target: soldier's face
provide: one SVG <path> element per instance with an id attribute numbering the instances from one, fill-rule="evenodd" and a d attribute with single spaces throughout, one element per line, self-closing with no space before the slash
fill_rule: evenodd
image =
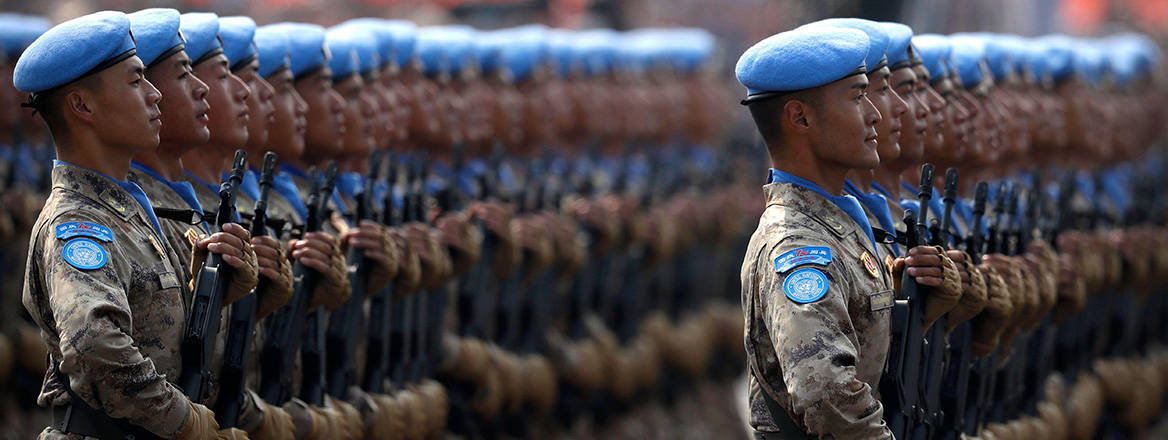
<path id="1" fill-rule="evenodd" d="M 940 113 L 944 120 L 938 142 L 934 144 L 927 138 L 924 151 L 925 160 L 950 159 L 961 156 L 969 137 L 969 129 L 968 120 L 970 113 L 958 96 L 957 91 L 950 79 L 945 78 L 934 83 L 931 88 L 941 98 L 943 105 Z"/>
<path id="2" fill-rule="evenodd" d="M 395 127 L 394 108 L 397 104 L 395 95 L 383 84 L 381 71 L 375 71 L 364 75 L 365 84 L 377 105 L 377 114 L 375 118 L 374 129 L 375 146 L 382 148 L 389 147 L 393 142 Z"/>
<path id="3" fill-rule="evenodd" d="M 266 79 L 274 87 L 273 104 L 274 111 L 272 122 L 268 128 L 269 137 L 267 147 L 282 157 L 293 158 L 298 158 L 302 156 L 305 146 L 305 136 L 307 129 L 306 115 L 308 110 L 307 104 L 300 96 L 295 87 L 291 71 L 287 69 L 282 69 Z"/>
<path id="4" fill-rule="evenodd" d="M 931 77 L 927 69 L 923 65 L 913 66 L 912 71 L 916 75 L 918 87 L 917 92 L 919 100 L 923 103 L 929 113 L 926 119 L 927 128 L 923 140 L 923 154 L 928 154 L 929 151 L 936 151 L 940 149 L 944 141 L 944 131 L 946 123 L 945 108 L 947 104 L 945 99 L 931 83 Z"/>
<path id="5" fill-rule="evenodd" d="M 247 148 L 254 150 L 258 150 L 268 145 L 269 127 L 274 118 L 275 111 L 273 101 L 273 97 L 275 93 L 273 86 L 260 76 L 258 71 L 259 67 L 258 60 L 254 60 L 250 63 L 238 69 L 235 73 L 247 86 L 251 92 L 248 96 L 246 101 L 249 117 L 247 128 L 248 135 Z"/>
<path id="6" fill-rule="evenodd" d="M 863 74 L 856 74 L 824 86 L 819 91 L 818 103 L 808 106 L 810 110 L 807 114 L 808 136 L 816 153 L 821 159 L 841 165 L 849 169 L 869 170 L 878 167 L 880 159 L 877 150 L 878 134 L 876 128 L 881 119 L 881 115 L 866 93 L 869 87 L 867 76 Z"/>
<path id="7" fill-rule="evenodd" d="M 203 145 L 209 140 L 208 117 L 209 104 L 207 100 L 208 86 L 193 74 L 188 55 L 182 50 L 167 58 L 157 62 L 146 70 L 146 78 L 159 89 L 163 97 L 158 106 L 162 113 L 162 124 L 160 138 L 163 142 L 188 148 Z"/>
<path id="8" fill-rule="evenodd" d="M 927 134 L 929 110 L 926 103 L 921 100 L 924 95 L 920 89 L 924 87 L 919 82 L 912 68 L 901 68 L 891 72 L 890 82 L 894 91 L 906 102 L 908 109 L 900 116 L 901 130 L 899 139 L 900 155 L 898 162 L 906 164 L 915 164 L 919 162 L 923 154 L 924 138 Z"/>
<path id="9" fill-rule="evenodd" d="M 246 101 L 250 92 L 247 86 L 241 79 L 230 72 L 227 58 L 221 54 L 201 62 L 193 67 L 195 74 L 208 85 L 209 91 L 207 98 L 210 103 L 210 108 L 208 112 L 210 135 L 210 143 L 231 148 L 243 147 L 247 142 L 248 134 L 249 113 Z"/>
<path id="10" fill-rule="evenodd" d="M 365 85 L 362 77 L 356 74 L 352 74 L 337 82 L 334 87 L 343 100 L 344 125 L 343 154 L 352 157 L 366 157 L 374 147 L 374 119 L 377 115 L 377 104 Z"/>
<path id="11" fill-rule="evenodd" d="M 900 156 L 900 147 L 898 143 L 902 127 L 901 116 L 907 112 L 907 103 L 893 90 L 889 80 L 891 75 L 888 67 L 882 67 L 868 74 L 869 84 L 868 96 L 882 117 L 876 126 L 877 134 L 877 149 L 881 161 L 892 161 Z"/>
<path id="12" fill-rule="evenodd" d="M 343 116 L 341 99 L 332 86 L 332 71 L 326 66 L 312 74 L 295 80 L 295 86 L 300 95 L 307 104 L 308 109 L 307 118 L 306 148 L 305 153 L 313 157 L 333 157 L 339 154 L 342 148 L 342 138 L 344 134 Z"/>
<path id="13" fill-rule="evenodd" d="M 106 145 L 114 146 L 132 154 L 142 152 L 151 151 L 157 148 L 162 124 L 161 115 L 158 105 L 162 95 L 144 76 L 144 66 L 139 58 L 132 56 L 96 74 L 97 86 L 87 91 L 78 91 L 89 111 L 89 122 L 97 135 Z"/>

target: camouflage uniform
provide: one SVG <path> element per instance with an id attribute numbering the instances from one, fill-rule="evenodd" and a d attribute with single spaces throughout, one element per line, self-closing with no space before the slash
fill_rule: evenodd
<path id="1" fill-rule="evenodd" d="M 774 183 L 763 186 L 767 205 L 757 230 L 752 235 L 741 273 L 747 355 L 752 374 L 750 380 L 750 425 L 758 431 L 771 432 L 778 430 L 762 393 L 767 392 L 805 433 L 829 436 L 883 439 L 892 436 L 882 418 L 883 409 L 875 393 L 885 364 L 889 342 L 893 282 L 866 234 L 843 210 L 813 191 L 791 183 Z M 826 295 L 804 305 L 784 296 L 784 285 L 792 274 L 805 269 L 823 271 Z M 789 252 L 810 246 L 830 248 L 830 261 L 777 268 L 776 261 Z"/>
<path id="2" fill-rule="evenodd" d="M 103 410 L 112 417 L 123 418 L 165 438 L 174 438 L 185 425 L 190 407 L 187 397 L 166 378 L 177 378 L 181 367 L 179 348 L 186 307 L 179 270 L 183 265 L 159 238 L 145 211 L 124 188 L 96 172 L 63 163 L 52 170 L 52 192 L 33 229 L 22 301 L 40 327 L 49 347 L 50 366 L 37 402 L 44 407 L 71 404 L 74 394 L 88 405 Z M 66 262 L 61 249 L 76 238 L 60 240 L 55 232 L 57 225 L 78 221 L 94 223 L 112 230 L 112 241 L 101 244 L 109 258 L 101 268 L 85 271 Z M 42 433 L 41 438 L 81 438 L 49 428 Z"/>

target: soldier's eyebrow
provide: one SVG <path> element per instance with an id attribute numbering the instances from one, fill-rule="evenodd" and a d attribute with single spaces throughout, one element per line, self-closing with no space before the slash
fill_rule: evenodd
<path id="1" fill-rule="evenodd" d="M 893 86 L 894 88 L 898 88 L 904 85 L 910 85 L 914 83 L 915 83 L 915 79 L 907 79 L 898 83 Z"/>

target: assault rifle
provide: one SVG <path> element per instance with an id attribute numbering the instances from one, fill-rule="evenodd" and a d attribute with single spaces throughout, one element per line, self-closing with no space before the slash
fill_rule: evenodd
<path id="1" fill-rule="evenodd" d="M 192 401 L 201 402 L 207 398 L 212 377 L 211 362 L 217 339 L 223 305 L 233 274 L 232 268 L 224 263 L 221 254 L 209 253 L 197 276 L 193 291 L 192 302 L 181 344 L 182 361 L 183 365 L 178 384 Z M 228 179 L 221 184 L 219 192 L 220 204 L 211 233 L 220 232 L 224 226 L 234 220 L 236 190 L 242 181 L 246 165 L 246 151 L 236 150 L 232 170 Z"/>
<path id="2" fill-rule="evenodd" d="M 902 278 L 900 297 L 894 301 L 891 320 L 892 326 L 892 342 L 889 352 L 889 381 L 881 386 L 887 392 L 883 394 L 888 401 L 886 417 L 890 429 L 897 438 L 908 438 L 915 426 L 924 422 L 924 410 L 919 406 L 923 344 L 924 289 L 906 272 Z M 920 214 L 916 215 L 910 210 L 905 211 L 904 222 L 908 226 L 906 236 L 906 248 L 910 249 L 926 243 L 928 223 L 928 205 L 932 195 L 934 165 L 926 163 L 922 166 L 918 197 Z"/>
<path id="3" fill-rule="evenodd" d="M 927 331 L 922 370 L 924 374 L 923 402 L 924 420 L 922 424 L 916 426 L 912 436 L 917 439 L 933 439 L 943 424 L 943 413 L 941 400 L 942 376 L 945 371 L 946 356 L 947 316 L 941 315 Z M 952 226 L 952 213 L 955 203 L 959 174 L 956 168 L 949 168 L 946 172 L 942 217 L 938 228 L 932 235 L 931 245 L 947 248 L 949 243 L 949 232 Z"/>
<path id="4" fill-rule="evenodd" d="M 989 355 L 974 360 L 971 352 L 972 336 L 972 322 L 967 322 L 958 326 L 950 336 L 952 357 L 948 376 L 954 379 L 946 383 L 946 390 L 952 390 L 951 400 L 952 405 L 948 406 L 947 423 L 943 432 L 943 439 L 959 439 L 963 433 L 968 436 L 974 436 L 977 432 L 978 409 L 987 397 L 985 385 L 988 379 L 984 373 L 987 369 L 986 364 L 992 361 Z M 966 242 L 966 251 L 975 266 L 982 263 L 982 249 L 986 239 L 983 232 L 985 224 L 984 216 L 988 194 L 988 184 L 980 181 L 976 186 L 972 221 Z"/>
<path id="5" fill-rule="evenodd" d="M 266 278 L 261 276 L 253 293 L 238 301 L 233 305 L 229 324 L 227 341 L 220 376 L 220 392 L 213 409 L 220 427 L 225 428 L 237 427 L 240 409 L 246 397 L 246 378 L 259 301 L 257 294 L 264 289 L 268 282 Z M 264 164 L 259 182 L 260 196 L 255 203 L 250 232 L 252 237 L 268 236 L 267 219 L 267 200 L 272 185 L 277 156 L 274 152 L 267 152 L 264 157 Z"/>
<path id="6" fill-rule="evenodd" d="M 300 391 L 300 398 L 307 403 L 318 407 L 324 405 L 326 364 L 325 332 L 326 328 L 326 311 L 323 306 L 319 306 L 309 311 L 304 323 L 304 342 L 301 347 L 302 379 Z M 329 200 L 333 193 L 338 172 L 338 164 L 334 161 L 329 161 L 324 182 L 316 195 L 318 222 L 327 217 L 326 210 Z M 303 271 L 302 283 L 314 291 L 320 280 L 321 273 L 313 269 L 302 267 Z"/>
<path id="7" fill-rule="evenodd" d="M 308 267 L 297 261 L 293 267 L 293 275 L 296 282 L 293 295 L 289 302 L 274 315 L 261 354 L 261 376 L 260 395 L 268 404 L 281 405 L 292 398 L 293 390 L 292 378 L 296 355 L 299 350 L 309 306 L 320 275 L 317 271 Z M 322 185 L 319 171 L 313 167 L 308 174 L 311 188 L 306 206 L 307 210 L 305 221 L 304 233 L 320 231 L 321 227 L 323 206 Z M 335 163 L 330 166 L 330 180 L 335 181 Z M 310 366 L 305 363 L 304 376 L 307 381 Z"/>
<path id="8" fill-rule="evenodd" d="M 347 254 L 348 274 L 351 289 L 349 299 L 330 314 L 328 327 L 325 333 L 328 394 L 338 399 L 344 400 L 349 386 L 357 382 L 356 360 L 357 326 L 361 318 L 372 262 L 367 260 L 363 249 L 350 247 Z M 369 157 L 367 174 L 360 192 L 355 195 L 356 207 L 351 219 L 353 227 L 359 228 L 361 221 L 373 218 L 371 202 L 374 185 L 378 177 L 381 159 L 380 150 L 374 150 Z"/>
<path id="9" fill-rule="evenodd" d="M 385 379 L 390 375 L 390 340 L 391 324 L 390 320 L 394 294 L 394 286 L 392 283 L 385 288 L 371 296 L 365 364 L 365 376 L 361 387 L 369 392 L 383 394 Z M 387 227 L 396 227 L 402 223 L 401 211 L 394 206 L 394 186 L 397 180 L 398 172 L 397 166 L 391 159 L 387 169 L 389 187 L 385 195 L 381 221 Z"/>

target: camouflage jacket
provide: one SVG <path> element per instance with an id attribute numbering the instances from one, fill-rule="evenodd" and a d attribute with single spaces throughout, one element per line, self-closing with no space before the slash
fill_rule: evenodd
<path id="1" fill-rule="evenodd" d="M 891 435 L 882 418 L 883 410 L 876 393 L 888 351 L 893 282 L 881 261 L 883 257 L 860 228 L 843 210 L 813 191 L 791 183 L 774 183 L 763 186 L 767 205 L 756 232 L 752 235 L 741 273 L 743 303 L 745 318 L 745 345 L 752 374 L 750 380 L 750 425 L 758 431 L 777 431 L 762 393 L 767 392 L 803 431 L 813 436 L 851 438 L 887 438 Z"/>
<path id="2" fill-rule="evenodd" d="M 181 367 L 179 347 L 187 308 L 179 273 L 183 264 L 158 236 L 145 211 L 126 190 L 111 179 L 88 169 L 63 163 L 52 169 L 52 191 L 32 231 L 22 302 L 40 328 L 48 346 L 50 367 L 37 402 L 44 407 L 71 404 L 67 386 L 86 404 L 166 438 L 174 438 L 186 422 L 190 407 L 182 391 L 166 380 L 176 378 Z"/>

